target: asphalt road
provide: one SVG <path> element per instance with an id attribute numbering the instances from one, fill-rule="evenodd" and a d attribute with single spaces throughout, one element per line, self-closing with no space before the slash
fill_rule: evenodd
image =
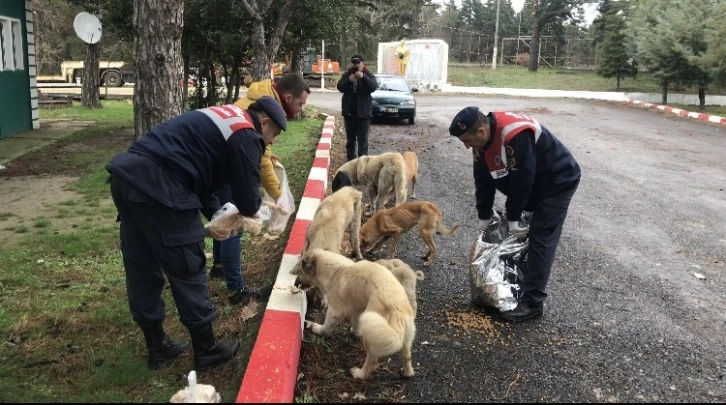
<path id="1" fill-rule="evenodd" d="M 440 252 L 432 269 L 421 268 L 424 247 L 415 229 L 401 239 L 398 250 L 399 257 L 427 274 L 418 289 L 419 313 L 413 358 L 417 375 L 404 386 L 407 400 L 413 402 L 479 401 L 726 402 L 726 231 L 726 129 L 631 107 L 574 100 L 549 100 L 431 95 L 419 95 L 417 125 L 373 124 L 370 137 L 370 154 L 411 148 L 419 155 L 420 171 L 417 192 L 419 199 L 433 201 L 443 210 L 446 225 L 458 222 L 463 226 L 456 235 L 435 237 Z M 531 115 L 552 131 L 571 150 L 583 169 L 582 181 L 572 201 L 549 285 L 544 318 L 514 325 L 495 322 L 493 329 L 482 335 L 450 324 L 452 320 L 462 321 L 469 308 L 468 253 L 477 233 L 470 152 L 448 134 L 447 127 L 458 110 L 469 104 Z M 340 111 L 339 93 L 313 93 L 308 103 Z M 504 197 L 498 193 L 495 208 L 503 208 Z M 705 275 L 705 281 L 694 277 L 694 273 Z"/>

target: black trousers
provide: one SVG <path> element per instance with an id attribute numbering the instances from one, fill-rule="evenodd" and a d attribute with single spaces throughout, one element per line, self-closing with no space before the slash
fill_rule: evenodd
<path id="1" fill-rule="evenodd" d="M 570 202 L 579 184 L 579 180 L 572 188 L 564 191 L 552 197 L 544 199 L 535 205 L 529 227 L 529 243 L 527 264 L 520 287 L 522 295 L 519 301 L 533 303 L 541 303 L 547 298 L 546 289 L 559 240 Z"/>
<path id="2" fill-rule="evenodd" d="M 168 279 L 181 323 L 193 333 L 206 328 L 212 323 L 216 308 L 210 303 L 205 264 L 204 242 L 205 234 L 199 210 L 175 211 L 158 203 L 118 177 L 114 175 L 111 180 L 111 194 L 119 215 L 121 248 L 126 276 L 127 295 L 133 320 L 142 328 L 149 327 L 165 319 L 165 307 L 161 296 L 165 281 L 164 275 Z"/>
<path id="3" fill-rule="evenodd" d="M 368 155 L 368 135 L 369 135 L 371 119 L 367 118 L 360 119 L 354 116 L 345 116 L 344 119 L 346 131 L 346 136 L 347 140 L 346 144 L 347 160 L 349 161 L 361 156 Z M 357 144 L 357 156 L 356 153 L 356 142 Z"/>

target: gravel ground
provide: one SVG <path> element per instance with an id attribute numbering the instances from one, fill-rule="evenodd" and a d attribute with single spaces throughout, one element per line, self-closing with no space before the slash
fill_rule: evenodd
<path id="1" fill-rule="evenodd" d="M 726 351 L 723 346 L 726 329 L 726 233 L 722 230 L 726 219 L 726 132 L 725 128 L 621 105 L 572 100 L 489 98 L 461 96 L 419 95 L 416 125 L 377 122 L 370 131 L 370 154 L 413 149 L 419 156 L 420 170 L 417 196 L 437 204 L 443 212 L 446 225 L 462 224 L 456 235 L 435 237 L 440 251 L 432 268 L 421 268 L 424 247 L 415 229 L 400 239 L 398 257 L 427 274 L 418 289 L 419 316 L 413 358 L 417 375 L 409 381 L 400 378 L 395 367 L 380 370 L 376 380 L 399 381 L 409 402 L 483 401 L 726 402 Z M 551 130 L 571 150 L 583 169 L 583 178 L 571 205 L 550 281 L 544 318 L 520 324 L 505 324 L 488 314 L 470 307 L 467 256 L 477 233 L 470 151 L 448 135 L 448 125 L 457 111 L 467 105 L 529 114 Z M 314 92 L 310 104 L 339 111 L 340 94 Z M 495 208 L 503 208 L 504 197 L 498 193 Z"/>

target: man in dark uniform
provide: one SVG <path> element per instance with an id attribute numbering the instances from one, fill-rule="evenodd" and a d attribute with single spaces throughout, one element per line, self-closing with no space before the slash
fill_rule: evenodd
<path id="1" fill-rule="evenodd" d="M 256 216 L 260 206 L 260 161 L 266 147 L 286 126 L 285 114 L 280 104 L 270 97 L 263 97 L 246 110 L 230 105 L 190 111 L 162 123 L 134 142 L 128 150 L 113 157 L 106 168 L 110 173 L 111 194 L 119 215 L 121 244 L 130 310 L 134 320 L 143 330 L 149 355 L 148 366 L 153 370 L 182 353 L 190 345 L 171 340 L 164 332 L 165 309 L 161 295 L 166 275 L 182 323 L 190 332 L 194 354 L 195 370 L 204 371 L 232 359 L 240 346 L 236 340 L 222 344 L 216 341 L 212 328 L 216 308 L 210 303 L 205 264 L 205 231 L 199 211 L 209 220 L 222 207 L 212 192 L 224 184 L 231 184 L 233 201 L 242 216 Z"/>
<path id="2" fill-rule="evenodd" d="M 496 189 L 507 196 L 505 207 L 510 232 L 516 236 L 523 237 L 529 234 L 529 246 L 526 270 L 520 285 L 521 296 L 517 308 L 500 314 L 504 320 L 517 322 L 540 317 L 543 312 L 543 303 L 547 295 L 545 291 L 564 222 L 571 199 L 578 187 L 581 174 L 579 165 L 564 145 L 544 127 L 535 120 L 524 115 L 505 112 L 495 112 L 485 115 L 476 107 L 467 107 L 457 114 L 450 127 L 450 134 L 459 138 L 467 148 L 473 148 L 476 203 L 479 221 L 479 229 L 483 231 L 487 229 L 493 214 L 493 206 Z M 533 213 L 529 226 L 519 226 L 523 209 Z"/>

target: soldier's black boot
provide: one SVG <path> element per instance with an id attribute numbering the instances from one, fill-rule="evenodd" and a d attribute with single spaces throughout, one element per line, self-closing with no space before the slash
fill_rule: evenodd
<path id="1" fill-rule="evenodd" d="M 542 316 L 543 312 L 543 303 L 537 303 L 519 302 L 516 308 L 512 310 L 503 312 L 499 315 L 503 320 L 513 322 L 521 322 Z"/>
<path id="2" fill-rule="evenodd" d="M 148 352 L 148 360 L 147 367 L 152 370 L 157 370 L 167 363 L 180 355 L 189 348 L 189 342 L 177 342 L 171 339 L 164 331 L 162 323 L 159 323 L 153 326 L 142 328 L 145 337 L 146 345 Z"/>
<path id="3" fill-rule="evenodd" d="M 222 343 L 217 342 L 214 335 L 211 324 L 206 327 L 198 331 L 191 333 L 194 355 L 195 371 L 202 372 L 211 369 L 232 359 L 236 354 L 239 349 L 240 345 L 237 340 L 232 340 Z"/>

